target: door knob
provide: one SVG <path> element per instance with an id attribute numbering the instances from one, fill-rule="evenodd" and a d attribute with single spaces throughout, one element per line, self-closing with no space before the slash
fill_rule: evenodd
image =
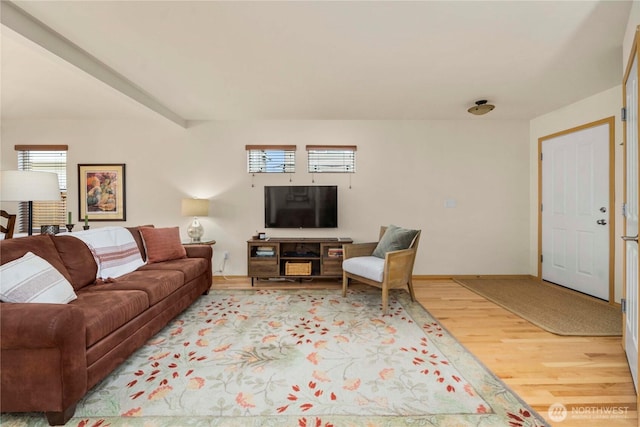
<path id="1" fill-rule="evenodd" d="M 607 223 L 605 219 L 599 219 L 601 220 L 597 220 L 597 224 L 602 225 L 606 225 Z"/>
<path id="2" fill-rule="evenodd" d="M 607 210 L 606 207 L 602 207 L 599 209 L 601 211 L 599 212 L 606 213 Z"/>

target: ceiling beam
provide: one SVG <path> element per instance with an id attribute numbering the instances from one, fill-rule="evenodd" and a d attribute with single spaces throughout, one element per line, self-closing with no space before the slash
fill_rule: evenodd
<path id="1" fill-rule="evenodd" d="M 123 94 L 173 122 L 184 128 L 188 126 L 188 121 L 165 106 L 132 82 L 90 54 L 20 8 L 9 1 L 0 1 L 0 22 L 4 25 L 50 52 L 82 70 Z"/>

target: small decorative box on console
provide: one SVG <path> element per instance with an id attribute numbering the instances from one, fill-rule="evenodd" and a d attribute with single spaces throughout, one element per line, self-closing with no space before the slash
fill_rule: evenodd
<path id="1" fill-rule="evenodd" d="M 306 262 L 288 262 L 288 260 L 285 264 L 285 275 L 291 275 L 310 276 L 312 269 L 312 261 Z"/>

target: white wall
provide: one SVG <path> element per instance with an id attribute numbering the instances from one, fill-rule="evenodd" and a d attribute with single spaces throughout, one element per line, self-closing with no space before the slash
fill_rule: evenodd
<path id="1" fill-rule="evenodd" d="M 127 222 L 96 223 L 92 226 L 154 224 L 159 227 L 179 225 L 184 236 L 190 219 L 180 216 L 180 199 L 193 196 L 212 198 L 211 216 L 202 220 L 207 236 L 216 239 L 214 269 L 221 267 L 220 254 L 229 250 L 230 258 L 225 269 L 226 275 L 246 275 L 246 240 L 258 230 L 263 230 L 263 185 L 289 185 L 290 175 L 258 175 L 253 179 L 246 171 L 245 144 L 297 144 L 297 172 L 291 176 L 293 185 L 312 184 L 312 176 L 306 172 L 306 144 L 357 144 L 357 174 L 315 174 L 315 184 L 337 184 L 339 188 L 339 228 L 326 230 L 264 230 L 272 236 L 348 236 L 357 241 L 376 240 L 379 226 L 391 223 L 423 230 L 414 273 L 419 275 L 480 274 L 530 274 L 530 243 L 529 126 L 526 121 L 494 121 L 484 117 L 460 121 L 230 121 L 194 123 L 186 130 L 162 121 L 39 121 L 5 120 L 2 124 L 2 169 L 16 169 L 14 144 L 69 144 L 69 205 L 77 219 L 77 163 L 126 163 L 126 186 Z M 445 208 L 445 200 L 455 200 L 457 208 Z"/>
<path id="2" fill-rule="evenodd" d="M 629 17 L 623 41 L 623 73 L 626 71 L 628 62 L 633 44 L 636 32 L 637 26 L 640 25 L 640 2 L 634 1 L 631 8 Z"/>
<path id="3" fill-rule="evenodd" d="M 621 224 L 620 207 L 623 201 L 622 186 L 622 170 L 623 148 L 620 144 L 623 138 L 622 122 L 620 120 L 620 109 L 622 105 L 622 86 L 620 85 L 555 111 L 533 119 L 530 124 L 530 160 L 531 180 L 530 197 L 531 209 L 530 214 L 532 219 L 530 230 L 530 273 L 536 275 L 538 270 L 538 225 L 537 220 L 538 198 L 538 139 L 562 131 L 609 117 L 615 116 L 615 142 L 614 147 L 615 153 L 615 202 L 611 209 L 612 215 L 616 215 L 616 228 L 614 232 L 616 236 L 621 235 Z M 615 258 L 614 273 L 615 301 L 619 302 L 622 294 L 622 277 L 621 244 L 620 239 L 615 239 Z"/>

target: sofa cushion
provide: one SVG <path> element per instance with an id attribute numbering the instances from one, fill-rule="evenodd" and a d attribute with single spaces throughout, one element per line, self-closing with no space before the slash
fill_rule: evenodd
<path id="1" fill-rule="evenodd" d="M 139 266 L 144 265 L 144 262 L 134 238 L 130 232 L 123 227 L 112 226 L 114 227 L 106 227 L 72 233 L 72 236 L 85 242 L 91 251 L 98 267 L 97 277 L 104 278 L 114 278 L 136 270 Z"/>
<path id="2" fill-rule="evenodd" d="M 93 286 L 92 290 L 96 291 L 101 290 L 139 290 L 145 292 L 149 300 L 149 304 L 151 307 L 171 294 L 185 283 L 182 271 L 158 270 L 148 270 L 146 271 L 136 271 L 116 279 L 111 283 Z"/>
<path id="3" fill-rule="evenodd" d="M 47 261 L 28 251 L 24 256 L 0 266 L 0 301 L 16 303 L 42 303 L 65 304 L 77 298 L 73 288 L 67 279 Z"/>
<path id="4" fill-rule="evenodd" d="M 147 255 L 147 263 L 149 264 L 178 259 L 186 258 L 186 251 L 181 243 L 179 231 L 178 227 L 157 228 L 145 227 L 140 227 L 140 232 L 144 241 Z"/>
<path id="5" fill-rule="evenodd" d="M 139 271 L 156 270 L 173 270 L 182 272 L 185 283 L 190 281 L 207 272 L 208 266 L 209 265 L 206 259 L 202 258 L 184 258 L 182 259 L 174 260 L 157 263 L 148 264 L 140 268 Z"/>
<path id="6" fill-rule="evenodd" d="M 8 239 L 0 241 L 0 264 L 4 264 L 24 256 L 27 252 L 31 252 L 44 259 L 55 268 L 71 283 L 71 277 L 58 253 L 50 235 L 39 235 L 29 237 Z"/>
<path id="7" fill-rule="evenodd" d="M 94 285 L 79 290 L 77 294 L 78 299 L 69 304 L 79 307 L 84 314 L 86 329 L 86 346 L 90 346 L 144 312 L 149 306 L 149 301 L 146 293 L 142 291 L 132 290 L 93 291 Z"/>
<path id="8" fill-rule="evenodd" d="M 97 276 L 98 267 L 94 258 L 88 246 L 82 241 L 74 237 L 67 235 L 59 235 L 52 238 L 52 239 L 65 266 L 71 277 L 71 284 L 76 291 L 87 285 L 94 283 Z"/>
<path id="9" fill-rule="evenodd" d="M 385 259 L 373 256 L 363 256 L 361 257 L 355 257 L 344 260 L 342 266 L 343 270 L 349 273 L 364 277 L 377 282 L 383 282 L 384 267 Z"/>
<path id="10" fill-rule="evenodd" d="M 148 227 L 153 228 L 154 226 L 153 224 L 146 225 L 137 227 L 126 227 L 127 229 L 132 235 L 136 243 L 141 254 L 142 259 L 146 262 L 147 258 L 146 252 L 143 239 L 139 229 L 142 227 Z"/>
<path id="11" fill-rule="evenodd" d="M 380 258 L 384 258 L 386 253 L 397 250 L 408 249 L 411 245 L 419 231 L 417 230 L 406 229 L 393 225 L 389 225 L 372 254 L 372 255 Z"/>

